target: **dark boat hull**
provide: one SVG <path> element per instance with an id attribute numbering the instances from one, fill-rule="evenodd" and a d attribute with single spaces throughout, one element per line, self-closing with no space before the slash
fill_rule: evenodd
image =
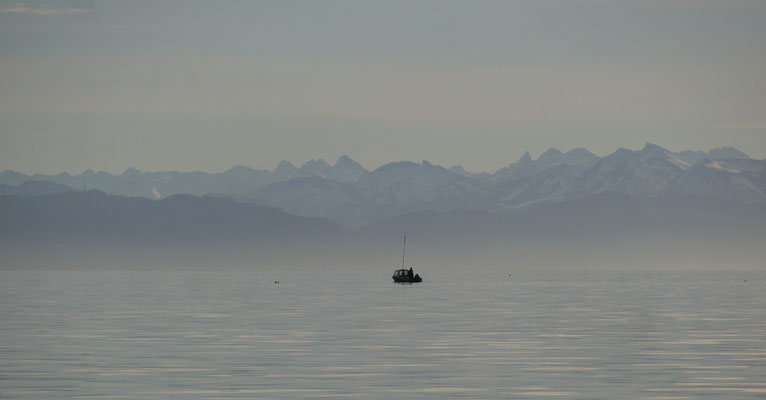
<path id="1" fill-rule="evenodd" d="M 422 278 L 418 276 L 419 277 L 397 277 L 395 276 L 391 278 L 393 278 L 394 282 L 399 283 L 415 283 L 422 282 Z"/>

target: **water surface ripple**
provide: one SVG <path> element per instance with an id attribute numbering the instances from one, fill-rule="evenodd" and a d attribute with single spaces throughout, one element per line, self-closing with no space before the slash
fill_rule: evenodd
<path id="1" fill-rule="evenodd" d="M 390 283 L 390 271 L 353 273 L 0 271 L 0 399 L 269 399 L 282 398 L 441 399 L 445 398 L 522 399 L 559 398 L 618 399 L 766 398 L 766 275 L 762 272 L 674 272 L 620 273 L 555 271 L 532 273 L 426 274 L 427 281 L 413 286 Z"/>

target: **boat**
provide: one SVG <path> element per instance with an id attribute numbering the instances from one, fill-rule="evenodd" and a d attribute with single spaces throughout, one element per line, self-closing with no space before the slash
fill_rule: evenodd
<path id="1" fill-rule="evenodd" d="M 406 232 L 404 235 L 403 251 L 402 260 L 402 265 L 401 269 L 395 270 L 392 277 L 394 282 L 401 283 L 415 283 L 422 282 L 422 278 L 418 274 L 414 274 L 412 268 L 406 269 L 405 266 L 406 237 Z"/>

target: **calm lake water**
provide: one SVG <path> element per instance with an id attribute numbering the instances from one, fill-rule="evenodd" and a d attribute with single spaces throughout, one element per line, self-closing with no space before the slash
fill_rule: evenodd
<path id="1" fill-rule="evenodd" d="M 350 398 L 374 399 L 453 398 L 512 399 L 566 398 L 607 399 L 766 398 L 766 272 L 658 272 L 620 273 L 558 271 L 517 273 L 440 274 L 421 270 L 426 282 L 413 285 L 391 283 L 391 270 L 353 273 L 201 272 L 122 272 L 0 271 L 0 398 L 27 399 L 83 398 L 112 399 L 199 399 Z"/>

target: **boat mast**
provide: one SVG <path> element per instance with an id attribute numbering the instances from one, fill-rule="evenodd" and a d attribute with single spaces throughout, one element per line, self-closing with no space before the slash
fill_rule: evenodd
<path id="1" fill-rule="evenodd" d="M 404 268 L 405 262 L 404 264 L 405 259 L 406 243 L 406 231 L 404 234 L 403 250 L 402 263 L 402 269 L 404 269 Z"/>

